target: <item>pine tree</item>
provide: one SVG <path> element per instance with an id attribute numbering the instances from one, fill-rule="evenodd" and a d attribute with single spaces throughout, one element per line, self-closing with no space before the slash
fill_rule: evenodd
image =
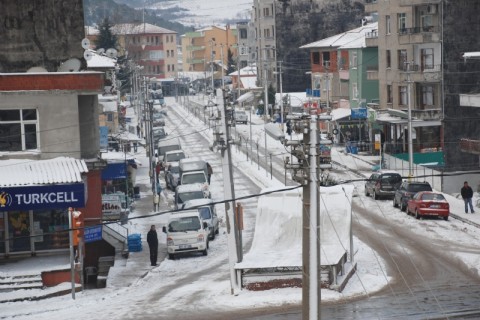
<path id="1" fill-rule="evenodd" d="M 111 29 L 113 25 L 110 22 L 108 18 L 105 18 L 99 26 L 99 35 L 95 42 L 96 48 L 97 50 L 101 48 L 105 50 L 109 49 L 110 48 L 117 49 L 117 45 L 118 41 L 117 36 L 112 33 Z"/>

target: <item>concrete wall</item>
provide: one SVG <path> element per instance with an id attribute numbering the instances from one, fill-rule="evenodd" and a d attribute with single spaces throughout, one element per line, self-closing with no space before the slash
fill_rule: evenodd
<path id="1" fill-rule="evenodd" d="M 83 0 L 23 0 L 19 1 L 5 0 L 0 0 L 1 15 L 0 22 L 0 67 L 0 73 L 24 72 L 33 67 L 40 66 L 45 68 L 49 71 L 56 71 L 60 63 L 72 58 L 77 58 L 83 60 L 83 49 L 80 42 L 85 37 L 84 27 Z"/>

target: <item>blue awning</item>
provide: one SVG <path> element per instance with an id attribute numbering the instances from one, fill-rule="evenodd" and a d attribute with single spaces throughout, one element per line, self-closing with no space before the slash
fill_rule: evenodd
<path id="1" fill-rule="evenodd" d="M 102 180 L 103 180 L 126 179 L 127 175 L 126 174 L 126 167 L 125 162 L 117 162 L 113 163 L 108 163 L 105 169 L 102 170 Z M 132 159 L 131 160 L 127 160 L 127 165 L 132 166 L 136 167 L 135 161 L 136 160 Z"/>

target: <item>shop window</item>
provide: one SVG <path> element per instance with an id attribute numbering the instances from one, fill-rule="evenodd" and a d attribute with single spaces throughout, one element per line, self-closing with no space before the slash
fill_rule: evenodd
<path id="1" fill-rule="evenodd" d="M 38 149 L 38 136 L 37 138 L 38 126 L 37 113 L 36 109 L 21 109 L 19 110 L 0 110 L 0 151 L 20 151 Z"/>
<path id="2" fill-rule="evenodd" d="M 47 250 L 67 248 L 69 245 L 69 239 L 68 228 L 69 224 L 68 219 L 68 214 L 67 210 L 55 209 L 57 210 L 47 210 L 33 211 L 33 223 L 32 234 L 36 250 Z"/>

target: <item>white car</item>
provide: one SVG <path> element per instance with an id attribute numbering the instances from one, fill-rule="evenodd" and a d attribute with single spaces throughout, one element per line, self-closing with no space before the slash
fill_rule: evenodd
<path id="1" fill-rule="evenodd" d="M 245 111 L 241 111 L 239 110 L 234 112 L 234 117 L 235 123 L 242 123 L 247 124 L 248 120 L 248 117 Z"/>
<path id="2" fill-rule="evenodd" d="M 163 226 L 162 231 L 166 233 L 167 245 L 167 250 L 169 259 L 174 260 L 177 254 L 184 253 L 200 252 L 204 255 L 208 255 L 209 239 L 208 241 L 209 229 L 207 222 L 203 221 L 198 210 L 188 210 L 177 213 L 172 213 L 166 226 Z"/>
<path id="3" fill-rule="evenodd" d="M 184 209 L 196 208 L 199 212 L 203 220 L 206 221 L 209 227 L 209 236 L 210 240 L 214 240 L 217 234 L 219 234 L 219 220 L 216 211 L 215 206 L 212 199 L 196 199 L 190 200 L 185 202 L 183 206 Z"/>

